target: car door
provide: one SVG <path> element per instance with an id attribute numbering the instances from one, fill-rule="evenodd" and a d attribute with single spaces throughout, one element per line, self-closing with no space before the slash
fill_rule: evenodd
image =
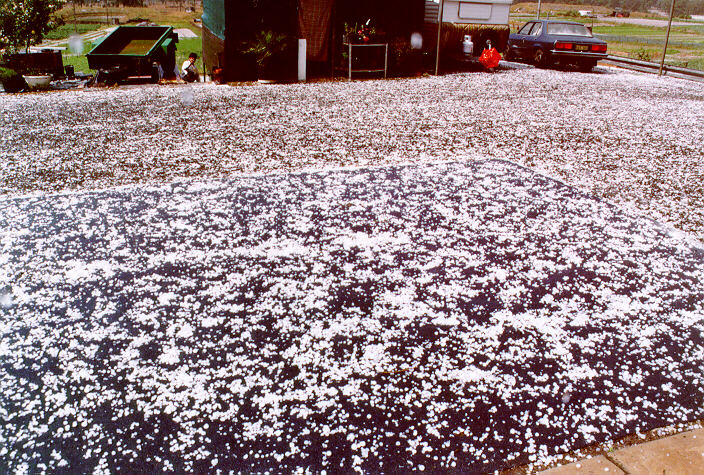
<path id="1" fill-rule="evenodd" d="M 528 22 L 519 29 L 515 36 L 515 41 L 512 42 L 514 45 L 513 51 L 516 56 L 520 58 L 525 57 L 526 47 L 526 39 L 536 22 Z"/>
<path id="2" fill-rule="evenodd" d="M 532 58 L 533 53 L 535 49 L 541 46 L 540 39 L 541 34 L 543 30 L 543 22 L 534 22 L 531 29 L 525 37 L 524 43 L 523 50 L 524 57 L 528 58 Z"/>

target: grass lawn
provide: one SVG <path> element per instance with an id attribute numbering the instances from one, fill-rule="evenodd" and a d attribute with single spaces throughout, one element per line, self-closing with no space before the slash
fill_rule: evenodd
<path id="1" fill-rule="evenodd" d="M 87 58 L 83 55 L 78 55 L 68 54 L 64 52 L 63 57 L 63 62 L 64 66 L 71 65 L 74 67 L 75 72 L 91 73 L 92 71 L 88 66 Z"/>
<path id="2" fill-rule="evenodd" d="M 609 52 L 615 55 L 657 61 L 661 58 L 666 36 L 666 28 L 619 24 L 615 25 L 602 23 L 594 27 L 594 32 L 609 43 Z M 691 68 L 700 70 L 704 68 L 704 25 L 684 26 L 673 27 L 670 34 L 666 56 L 666 63 L 671 65 Z"/>
<path id="3" fill-rule="evenodd" d="M 200 71 L 202 65 L 201 61 L 202 51 L 202 41 L 200 37 L 198 38 L 186 38 L 180 39 L 177 45 L 176 58 L 176 64 L 179 68 L 188 57 L 190 53 L 194 52 L 198 55 L 199 59 L 196 64 Z"/>
<path id="4" fill-rule="evenodd" d="M 111 7 L 107 9 L 100 6 L 85 6 L 78 8 L 75 12 L 75 17 L 79 19 L 84 18 L 89 18 L 118 17 L 122 24 L 131 19 L 147 19 L 158 24 L 170 25 L 176 28 L 187 27 L 193 25 L 193 19 L 202 17 L 202 10 L 198 9 L 193 12 L 188 12 L 183 8 L 177 8 L 163 4 L 157 4 L 149 7 Z M 74 11 L 72 7 L 67 6 L 58 12 L 66 23 L 70 23 L 74 17 Z"/>
<path id="5" fill-rule="evenodd" d="M 83 23 L 79 24 L 67 23 L 49 32 L 45 37 L 45 40 L 60 40 L 65 39 L 74 34 L 83 34 L 97 30 L 104 26 L 98 23 Z"/>
<path id="6" fill-rule="evenodd" d="M 199 36 L 198 38 L 188 38 L 180 39 L 177 46 L 176 57 L 176 63 L 179 67 L 188 57 L 191 52 L 195 52 L 201 59 L 202 41 Z M 82 71 L 87 73 L 92 71 L 88 66 L 88 62 L 85 54 L 93 47 L 93 43 L 89 43 L 85 45 L 84 54 L 78 55 L 71 54 L 68 50 L 63 52 L 63 61 L 64 65 L 70 65 L 74 66 L 74 70 L 78 72 Z M 199 58 L 198 66 L 200 69 L 201 65 Z"/>
<path id="7" fill-rule="evenodd" d="M 180 66 L 186 59 L 191 52 L 196 52 L 200 58 L 202 49 L 201 30 L 193 23 L 193 19 L 201 17 L 203 11 L 187 12 L 181 9 L 159 5 L 148 8 L 135 8 L 131 7 L 106 9 L 99 7 L 86 7 L 78 9 L 75 13 L 75 18 L 73 9 L 69 7 L 62 9 L 59 13 L 66 23 L 45 36 L 47 40 L 58 40 L 67 39 L 75 33 L 83 34 L 98 30 L 107 26 L 105 23 L 74 23 L 74 19 L 99 18 L 106 16 L 119 18 L 119 22 L 123 24 L 130 20 L 141 19 L 150 21 L 160 25 L 167 25 L 175 28 L 188 28 L 196 34 L 199 38 L 183 38 L 178 41 L 176 56 L 176 63 Z M 86 42 L 82 53 L 78 55 L 72 53 L 68 50 L 63 52 L 63 65 L 73 65 L 75 72 L 94 72 L 89 68 L 87 59 L 85 55 L 97 44 L 98 39 L 94 42 Z"/>
<path id="8" fill-rule="evenodd" d="M 608 22 L 608 18 L 600 18 L 592 22 L 591 18 L 574 16 L 577 9 L 588 9 L 605 14 L 604 8 L 594 7 L 543 3 L 542 12 L 551 13 L 551 18 L 564 20 L 577 21 L 593 26 L 594 32 L 605 39 L 609 44 L 609 53 L 620 56 L 635 57 L 657 61 L 662 53 L 666 28 L 640 25 Z M 158 24 L 169 25 L 175 28 L 189 28 L 200 36 L 201 32 L 193 23 L 193 19 L 201 17 L 203 11 L 186 12 L 184 8 L 180 9 L 164 5 L 156 5 L 149 8 L 126 7 L 120 8 L 85 7 L 75 11 L 75 18 L 99 18 L 105 16 L 120 18 L 121 23 L 136 19 L 146 19 Z M 672 27 L 666 61 L 669 64 L 704 70 L 704 24 L 693 22 L 685 26 Z M 97 23 L 73 25 L 74 13 L 73 8 L 65 8 L 60 12 L 66 24 L 47 35 L 47 39 L 58 39 L 67 38 L 76 31 L 80 34 L 99 29 L 101 25 Z M 516 31 L 522 24 L 534 18 L 536 4 L 522 3 L 513 6 L 510 21 L 511 31 Z M 181 64 L 191 51 L 200 54 L 202 48 L 201 37 L 179 40 L 177 55 L 177 64 Z M 89 72 L 87 61 L 84 55 L 92 46 L 87 43 L 83 55 L 78 56 L 65 52 L 64 57 L 64 64 L 73 65 L 76 71 Z"/>
<path id="9" fill-rule="evenodd" d="M 593 32 L 608 42 L 610 54 L 614 55 L 646 60 L 657 61 L 661 58 L 666 34 L 666 27 L 611 22 L 608 18 L 575 17 L 569 12 L 578 7 L 556 4 L 542 4 L 542 10 L 545 14 L 550 13 L 550 19 L 582 22 L 588 26 L 593 26 Z M 685 26 L 673 26 L 671 30 L 666 57 L 666 63 L 675 66 L 704 70 L 704 23 L 697 23 L 693 22 Z M 526 22 L 535 18 L 535 9 L 528 8 L 533 4 L 518 4 L 513 6 L 510 19 L 511 32 L 515 32 Z M 585 6 L 578 8 L 599 11 L 601 10 Z M 637 13 L 637 17 L 645 16 Z"/>

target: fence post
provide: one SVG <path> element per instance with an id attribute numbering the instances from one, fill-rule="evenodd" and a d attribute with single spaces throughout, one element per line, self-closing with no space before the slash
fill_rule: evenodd
<path id="1" fill-rule="evenodd" d="M 666 36 L 665 43 L 661 60 L 658 76 L 662 75 L 664 64 L 666 52 L 668 44 L 674 10 L 676 0 L 672 0 Z"/>

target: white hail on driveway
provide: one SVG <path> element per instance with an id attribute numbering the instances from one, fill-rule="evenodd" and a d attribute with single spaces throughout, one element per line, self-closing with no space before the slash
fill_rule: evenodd
<path id="1" fill-rule="evenodd" d="M 243 172 L 263 172 L 463 158 L 502 158 L 525 164 L 610 201 L 704 237 L 704 84 L 597 68 L 597 73 L 587 74 L 527 68 L 490 74 L 476 73 L 398 80 L 231 87 L 216 85 L 132 87 L 24 95 L 0 95 L 0 125 L 3 145 L 0 151 L 0 192 L 15 194 L 41 190 L 82 189 L 133 183 L 159 183 L 189 176 L 224 177 Z"/>
<path id="2" fill-rule="evenodd" d="M 701 243 L 645 218 L 631 218 L 614 206 L 503 160 L 242 177 L 219 181 L 183 180 L 167 186 L 133 185 L 102 191 L 0 199 L 0 471 L 196 471 L 393 470 L 489 472 L 620 435 L 702 417 L 704 325 L 704 249 Z"/>

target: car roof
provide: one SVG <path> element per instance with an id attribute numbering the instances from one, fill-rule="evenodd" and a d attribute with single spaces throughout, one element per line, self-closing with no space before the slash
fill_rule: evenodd
<path id="1" fill-rule="evenodd" d="M 539 21 L 546 24 L 569 24 L 585 26 L 584 24 L 577 22 L 565 20 L 546 20 L 542 19 L 540 20 L 531 20 L 534 21 Z"/>

